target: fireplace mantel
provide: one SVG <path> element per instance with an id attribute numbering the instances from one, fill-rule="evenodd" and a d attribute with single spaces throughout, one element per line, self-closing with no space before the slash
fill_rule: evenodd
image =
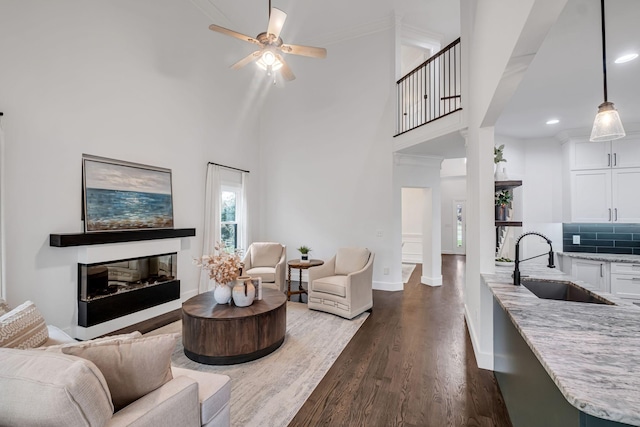
<path id="1" fill-rule="evenodd" d="M 91 245 L 140 241 L 162 239 L 189 237 L 196 236 L 195 228 L 183 228 L 179 229 L 158 229 L 148 230 L 150 229 L 120 231 L 104 232 L 82 233 L 62 233 L 50 234 L 50 246 L 55 247 L 66 247 Z"/>

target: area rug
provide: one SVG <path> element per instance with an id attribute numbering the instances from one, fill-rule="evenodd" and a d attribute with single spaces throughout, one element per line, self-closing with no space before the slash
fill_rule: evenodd
<path id="1" fill-rule="evenodd" d="M 231 426 L 287 426 L 368 316 L 366 312 L 350 321 L 337 316 L 321 312 L 309 310 L 305 303 L 287 302 L 287 331 L 283 345 L 273 353 L 257 360 L 241 364 L 228 366 L 215 366 L 200 364 L 189 359 L 184 355 L 182 343 L 179 342 L 172 356 L 172 365 L 194 370 L 228 375 L 232 381 L 231 406 Z M 153 331 L 146 335 L 181 332 L 181 320 Z"/>
<path id="2" fill-rule="evenodd" d="M 415 264 L 407 264 L 403 263 L 402 266 L 402 279 L 403 283 L 407 283 L 409 281 L 410 277 L 416 266 Z"/>

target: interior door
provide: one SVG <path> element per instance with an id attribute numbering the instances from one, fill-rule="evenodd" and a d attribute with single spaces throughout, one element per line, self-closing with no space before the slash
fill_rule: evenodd
<path id="1" fill-rule="evenodd" d="M 455 254 L 466 254 L 466 219 L 465 221 L 466 213 L 465 200 L 454 200 L 453 205 L 453 225 L 454 223 L 453 232 L 453 240 L 454 238 L 453 246 Z"/>

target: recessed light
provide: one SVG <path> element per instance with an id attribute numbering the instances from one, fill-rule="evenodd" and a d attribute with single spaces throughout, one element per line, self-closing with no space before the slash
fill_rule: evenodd
<path id="1" fill-rule="evenodd" d="M 558 119 L 551 119 L 546 122 L 547 125 L 551 125 L 556 124 L 560 122 Z"/>
<path id="2" fill-rule="evenodd" d="M 635 53 L 631 53 L 629 54 L 628 54 L 621 56 L 615 60 L 615 63 L 619 64 L 628 62 L 633 60 L 637 58 L 639 54 Z"/>

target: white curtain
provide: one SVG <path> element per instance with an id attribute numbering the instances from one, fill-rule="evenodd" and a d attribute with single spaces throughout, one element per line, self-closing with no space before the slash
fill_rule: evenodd
<path id="1" fill-rule="evenodd" d="M 249 172 L 242 172 L 242 207 L 240 213 L 239 222 L 240 226 L 238 243 L 238 247 L 244 250 L 245 254 L 247 250 L 250 242 L 250 233 L 248 211 L 249 213 L 249 206 L 247 192 L 249 180 Z"/>
<path id="2" fill-rule="evenodd" d="M 205 201 L 204 224 L 202 255 L 206 255 L 213 254 L 215 243 L 221 241 L 221 193 L 220 166 L 212 164 L 208 164 L 205 189 Z M 207 270 L 202 269 L 201 273 L 199 289 L 200 293 L 210 290 L 211 285 Z"/>
<path id="3" fill-rule="evenodd" d="M 6 274 L 5 269 L 6 262 L 5 251 L 5 145 L 4 132 L 2 126 L 2 122 L 0 117 L 0 298 L 6 298 L 6 291 L 5 286 L 6 282 L 5 275 Z"/>

